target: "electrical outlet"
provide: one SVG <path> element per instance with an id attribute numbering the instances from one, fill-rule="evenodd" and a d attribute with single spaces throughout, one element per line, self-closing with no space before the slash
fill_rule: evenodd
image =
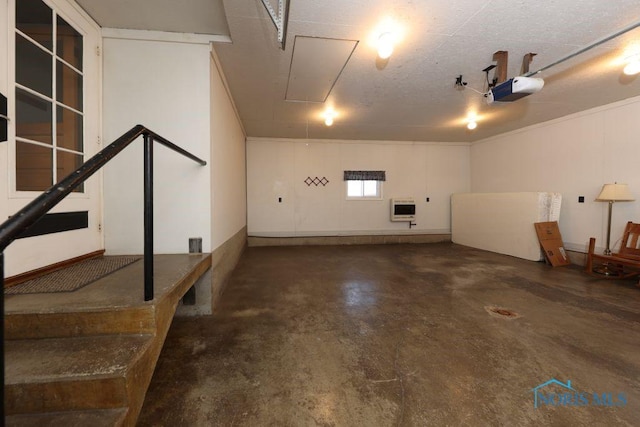
<path id="1" fill-rule="evenodd" d="M 430 202 L 430 198 L 428 197 L 426 197 L 426 202 Z"/>
<path id="2" fill-rule="evenodd" d="M 282 197 L 278 197 L 278 202 L 281 203 L 282 203 Z"/>
<path id="3" fill-rule="evenodd" d="M 579 196 L 578 199 L 578 203 L 584 203 L 585 199 L 585 197 L 583 196 Z"/>

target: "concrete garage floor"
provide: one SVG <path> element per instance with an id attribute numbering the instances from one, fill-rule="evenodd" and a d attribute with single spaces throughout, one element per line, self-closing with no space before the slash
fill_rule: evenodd
<path id="1" fill-rule="evenodd" d="M 139 420 L 139 425 L 220 426 L 362 426 L 601 425 L 640 425 L 640 290 L 634 281 L 605 281 L 588 276 L 576 267 L 553 268 L 537 263 L 450 244 L 247 248 L 213 316 L 174 319 Z M 507 318 L 487 312 L 489 306 L 512 310 L 521 317 Z M 538 390 L 538 409 L 534 409 L 534 388 L 554 378 L 572 389 L 554 382 Z"/>

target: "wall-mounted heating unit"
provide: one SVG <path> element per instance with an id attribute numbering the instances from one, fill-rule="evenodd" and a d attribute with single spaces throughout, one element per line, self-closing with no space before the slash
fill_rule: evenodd
<path id="1" fill-rule="evenodd" d="M 416 209 L 415 200 L 412 198 L 391 198 L 391 215 L 390 220 L 396 222 L 401 221 L 410 222 L 415 220 L 415 215 Z"/>

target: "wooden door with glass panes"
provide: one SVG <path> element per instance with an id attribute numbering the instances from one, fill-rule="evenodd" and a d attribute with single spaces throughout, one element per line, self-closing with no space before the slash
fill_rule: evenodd
<path id="1" fill-rule="evenodd" d="M 9 112 L 13 119 L 9 131 L 9 189 L 8 202 L 11 212 L 15 212 L 35 197 L 72 172 L 99 150 L 99 131 L 100 39 L 98 26 L 73 4 L 65 0 L 9 0 L 10 23 L 9 28 Z M 103 249 L 101 226 L 101 175 L 97 174 L 77 189 L 48 214 L 38 235 L 17 240 L 7 250 L 6 263 L 7 277 Z"/>

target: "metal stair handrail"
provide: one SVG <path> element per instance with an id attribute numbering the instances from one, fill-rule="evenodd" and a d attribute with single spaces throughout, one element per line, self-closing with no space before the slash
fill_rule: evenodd
<path id="1" fill-rule="evenodd" d="M 71 173 L 37 197 L 0 225 L 0 307 L 1 311 L 0 326 L 0 341 L 4 343 L 4 250 L 26 230 L 41 218 L 76 188 L 84 182 L 140 136 L 144 136 L 144 300 L 149 301 L 153 299 L 153 149 L 153 142 L 157 142 L 204 166 L 208 163 L 199 158 L 142 125 L 138 124 L 125 133 L 92 157 Z M 2 383 L 0 390 L 0 397 L 3 403 L 0 413 L 0 419 L 4 421 L 4 375 L 5 371 L 4 344 L 0 354 L 0 376 Z"/>
<path id="2" fill-rule="evenodd" d="M 120 152 L 141 135 L 156 141 L 204 166 L 206 162 L 159 135 L 142 125 L 138 124 L 118 138 L 83 164 L 77 169 L 51 187 L 0 225 L 0 253 L 19 236 L 19 235 L 43 216 L 76 188 L 96 172 Z"/>

